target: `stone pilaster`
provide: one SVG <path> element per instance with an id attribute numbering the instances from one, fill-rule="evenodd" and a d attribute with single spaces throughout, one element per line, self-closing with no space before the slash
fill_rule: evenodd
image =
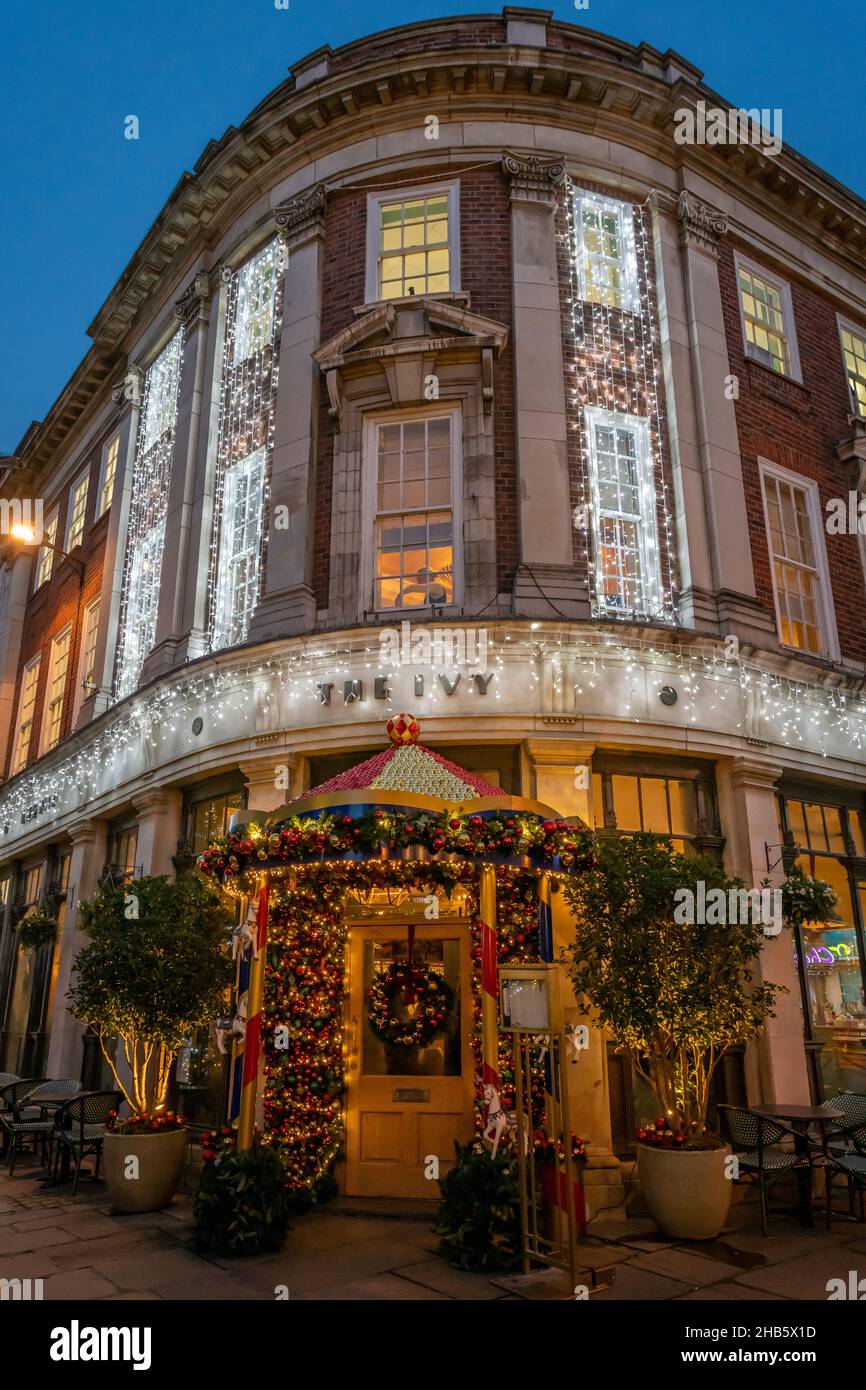
<path id="1" fill-rule="evenodd" d="M 750 1101 L 811 1103 L 805 1050 L 800 986 L 794 957 L 795 945 L 790 931 L 785 927 L 777 937 L 767 937 L 758 964 L 758 977 L 786 987 L 789 993 L 778 996 L 775 1017 L 769 1020 L 757 1043 L 750 1048 L 749 1065 Z M 740 876 L 748 887 L 758 887 L 765 878 L 778 887 L 785 875 L 780 867 L 769 873 L 764 845 L 780 841 L 774 789 L 783 767 L 756 757 L 742 756 L 717 765 L 721 821 L 726 833 L 725 866 L 730 873 Z"/>
<path id="2" fill-rule="evenodd" d="M 83 1060 L 82 1037 L 86 1026 L 71 1015 L 66 1007 L 66 996 L 71 983 L 73 960 L 87 942 L 78 925 L 79 905 L 94 894 L 106 859 L 108 828 L 107 822 L 95 820 L 82 820 L 68 832 L 72 845 L 69 878 L 69 888 L 61 937 L 56 948 L 56 974 L 53 990 L 55 1004 L 50 1021 L 51 1032 L 46 1070 L 48 1076 L 78 1079 L 81 1075 Z"/>
<path id="3" fill-rule="evenodd" d="M 589 618 L 587 586 L 575 573 L 567 450 L 567 427 L 560 295 L 554 216 L 560 189 L 566 177 L 565 160 L 505 152 L 502 168 L 510 181 L 515 371 L 515 410 L 519 483 L 520 568 L 515 581 L 516 613 L 527 616 Z"/>
<path id="4" fill-rule="evenodd" d="M 727 233 L 727 218 L 685 189 L 675 203 L 660 196 L 655 202 L 658 217 L 675 214 L 680 250 L 681 281 L 669 246 L 664 265 L 668 316 L 667 327 L 670 343 L 677 433 L 679 538 L 684 547 L 687 573 L 683 597 L 686 615 L 699 625 L 763 645 L 776 640 L 773 620 L 757 600 L 718 266 L 719 244 Z M 700 553 L 705 544 L 709 565 Z"/>
<path id="5" fill-rule="evenodd" d="M 242 770 L 247 782 L 247 816 L 255 819 L 254 813 L 269 814 L 300 794 L 298 759 L 275 743 L 272 754 L 261 753 L 244 761 Z"/>
<path id="6" fill-rule="evenodd" d="M 142 875 L 162 875 L 174 876 L 173 858 L 181 832 L 182 806 L 182 793 L 174 788 L 155 788 L 134 795 L 134 807 L 139 817 L 136 862 L 142 866 Z"/>
<path id="7" fill-rule="evenodd" d="M 202 508 L 196 508 L 202 414 L 204 403 L 210 327 L 211 289 L 209 274 L 199 271 L 175 304 L 175 315 L 184 335 L 171 475 L 166 516 L 164 548 L 154 645 L 143 664 L 140 684 L 205 651 L 205 630 L 196 627 L 196 606 L 192 598 L 206 584 L 207 572 L 200 572 L 202 549 L 194 529 L 203 523 Z"/>
<path id="8" fill-rule="evenodd" d="M 16 687 L 24 621 L 33 571 L 34 556 L 31 550 L 15 552 L 2 566 L 6 573 L 0 574 L 2 589 L 2 603 L 0 607 L 0 768 L 5 765 L 14 736 Z"/>
<path id="9" fill-rule="evenodd" d="M 277 398 L 270 480 L 269 527 L 266 541 L 267 559 L 263 589 L 250 626 L 250 639 L 261 640 L 308 631 L 315 626 L 316 602 L 312 587 L 314 493 L 320 376 L 311 354 L 320 345 L 325 196 L 321 184 L 276 209 L 273 220 L 284 244 L 285 274 Z"/>

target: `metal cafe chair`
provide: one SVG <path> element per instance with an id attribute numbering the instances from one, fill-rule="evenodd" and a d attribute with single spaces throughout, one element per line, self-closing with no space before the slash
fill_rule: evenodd
<path id="1" fill-rule="evenodd" d="M 67 1101 L 57 1112 L 54 1119 L 54 1148 L 52 1182 L 57 1181 L 58 1166 L 63 1156 L 75 1161 L 75 1175 L 72 1192 L 73 1196 L 77 1194 L 82 1160 L 85 1154 L 94 1154 L 96 1158 L 94 1180 L 98 1179 L 106 1122 L 111 1112 L 117 1110 L 123 1099 L 121 1091 L 103 1091 L 80 1094 Z"/>
<path id="2" fill-rule="evenodd" d="M 14 1172 L 16 1157 L 27 1138 L 34 1138 L 34 1151 L 41 1140 L 43 1163 L 45 1162 L 47 1148 L 52 1136 L 54 1111 L 66 1099 L 78 1092 L 79 1082 L 69 1079 L 57 1079 L 43 1082 L 35 1087 L 19 1102 L 7 1124 L 10 1139 L 9 1170 L 10 1177 Z"/>
<path id="3" fill-rule="evenodd" d="M 841 1092 L 820 1104 L 821 1110 L 842 1110 L 844 1118 L 837 1128 L 824 1134 L 820 1146 L 824 1153 L 845 1154 L 857 1146 L 853 1139 L 853 1131 L 859 1127 L 866 1126 L 866 1094 L 851 1092 Z"/>
<path id="4" fill-rule="evenodd" d="M 844 1131 L 851 1143 L 851 1148 L 841 1149 L 838 1145 L 828 1146 L 822 1157 L 821 1162 L 824 1171 L 826 1196 L 826 1225 L 829 1230 L 832 1217 L 832 1199 L 833 1179 L 838 1176 L 844 1176 L 847 1180 L 849 1199 L 849 1217 L 854 1217 L 854 1195 L 856 1190 L 859 1196 L 860 1222 L 866 1219 L 864 1208 L 864 1191 L 866 1187 L 866 1122 Z"/>
<path id="5" fill-rule="evenodd" d="M 9 1126 L 16 1117 L 23 1102 L 35 1088 L 42 1084 L 44 1078 L 14 1078 L 5 1082 L 0 1081 L 0 1130 L 3 1136 L 2 1157 L 6 1157 L 10 1139 L 10 1131 Z"/>
<path id="6" fill-rule="evenodd" d="M 762 1235 L 768 1236 L 768 1207 L 767 1192 L 772 1183 L 789 1172 L 811 1167 L 811 1157 L 778 1146 L 781 1140 L 789 1138 L 795 1141 L 800 1137 L 789 1126 L 751 1110 L 720 1104 L 718 1109 L 723 1135 L 730 1143 L 737 1158 L 740 1172 L 758 1185 L 761 1207 Z"/>

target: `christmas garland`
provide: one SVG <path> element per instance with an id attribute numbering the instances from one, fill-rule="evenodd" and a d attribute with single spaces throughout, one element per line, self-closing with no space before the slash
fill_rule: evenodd
<path id="1" fill-rule="evenodd" d="M 547 865 L 556 860 L 566 870 L 592 866 L 591 835 L 563 820 L 545 820 L 531 812 L 492 812 L 465 814 L 375 808 L 357 816 L 324 812 L 295 816 L 275 824 L 253 822 L 217 840 L 197 859 L 200 872 L 227 885 L 250 869 L 352 854 L 379 854 L 419 845 L 432 854 L 456 854 L 469 858 L 496 854 L 509 858 L 528 856 Z"/>
<path id="2" fill-rule="evenodd" d="M 368 1019 L 371 1029 L 383 1042 L 402 1047 L 424 1047 L 445 1027 L 454 1001 L 453 991 L 443 978 L 417 962 L 395 962 L 375 979 L 367 997 Z"/>

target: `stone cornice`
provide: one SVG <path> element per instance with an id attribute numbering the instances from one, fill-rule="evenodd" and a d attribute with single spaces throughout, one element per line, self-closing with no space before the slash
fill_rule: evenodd
<path id="1" fill-rule="evenodd" d="M 422 22 L 391 31 L 389 35 L 370 36 L 327 54 L 321 62 L 300 61 L 294 68 L 306 81 L 293 77 L 272 92 L 242 124 L 209 143 L 192 172 L 185 172 L 88 330 L 95 344 L 43 421 L 18 446 L 35 466 L 48 462 L 109 382 L 118 362 L 164 300 L 159 292 L 168 281 L 174 287 L 266 190 L 357 137 L 359 129 L 374 126 L 377 134 L 408 128 L 407 117 L 420 123 L 431 109 L 447 111 L 449 120 L 460 120 L 462 98 L 473 121 L 501 121 L 504 100 L 513 119 L 620 141 L 670 163 L 672 187 L 677 166 L 685 167 L 801 235 L 860 275 L 866 242 L 866 206 L 856 196 L 797 154 L 784 148 L 775 159 L 750 146 L 677 147 L 672 135 L 674 112 L 701 99 L 722 102 L 702 81 L 700 71 L 675 54 L 627 44 L 565 23 L 550 22 L 547 36 L 563 46 L 539 48 L 507 44 L 502 18 L 490 14 Z M 477 163 L 476 152 L 451 150 L 447 158 L 457 172 L 461 159 Z M 407 152 L 404 164 L 419 166 L 440 151 Z M 415 52 L 414 35 L 429 33 L 430 44 Z M 406 35 L 407 49 L 394 53 L 395 36 Z"/>

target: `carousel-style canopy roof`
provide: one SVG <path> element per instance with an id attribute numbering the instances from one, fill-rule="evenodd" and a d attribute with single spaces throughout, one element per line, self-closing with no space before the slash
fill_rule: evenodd
<path id="1" fill-rule="evenodd" d="M 502 789 L 487 782 L 479 776 L 463 769 L 417 742 L 421 726 L 409 715 L 396 715 L 388 722 L 387 729 L 391 746 L 302 795 L 304 801 L 320 795 L 346 791 L 364 791 L 383 790 L 420 794 L 454 802 L 484 797 L 502 797 Z"/>

